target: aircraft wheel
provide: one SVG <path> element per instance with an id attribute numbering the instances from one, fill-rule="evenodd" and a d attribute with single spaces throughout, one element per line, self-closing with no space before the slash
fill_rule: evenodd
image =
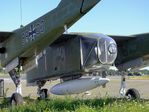
<path id="1" fill-rule="evenodd" d="M 47 94 L 48 90 L 49 89 L 42 89 L 40 92 L 40 99 L 44 100 L 45 99 L 48 97 L 48 92 Z"/>
<path id="2" fill-rule="evenodd" d="M 130 99 L 140 99 L 140 95 L 138 91 L 139 90 L 137 90 L 133 88 L 132 89 L 128 89 L 126 93 L 126 96 Z"/>
<path id="3" fill-rule="evenodd" d="M 13 93 L 10 100 L 10 104 L 13 105 L 18 105 L 23 104 L 24 100 L 23 102 L 23 97 L 18 93 Z"/>

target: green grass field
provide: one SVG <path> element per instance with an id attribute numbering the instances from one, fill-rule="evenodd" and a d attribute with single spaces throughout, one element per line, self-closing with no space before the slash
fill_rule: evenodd
<path id="1" fill-rule="evenodd" d="M 27 99 L 25 104 L 22 106 L 16 106 L 12 107 L 8 106 L 7 102 L 5 101 L 1 101 L 1 108 L 0 112 L 149 112 L 149 100 L 135 100 L 119 99 L 113 98 L 95 99 L 75 99 L 69 98 L 65 97 L 67 98 L 61 99 L 56 98 L 49 100 L 39 101 L 37 100 Z"/>

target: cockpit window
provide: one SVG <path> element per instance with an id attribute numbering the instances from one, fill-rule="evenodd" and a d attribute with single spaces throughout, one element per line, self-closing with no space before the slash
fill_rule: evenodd
<path id="1" fill-rule="evenodd" d="M 97 54 L 98 50 L 97 52 L 97 40 L 95 39 L 91 39 L 87 38 L 86 40 L 86 38 L 82 38 L 81 43 L 82 41 L 82 47 L 83 61 L 83 65 L 86 66 L 92 65 L 93 63 L 97 62 L 98 59 Z"/>

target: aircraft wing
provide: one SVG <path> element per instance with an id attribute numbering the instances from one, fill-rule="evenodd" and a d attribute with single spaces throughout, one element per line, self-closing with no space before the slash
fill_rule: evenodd
<path id="1" fill-rule="evenodd" d="M 12 34 L 9 32 L 1 32 L 0 34 L 0 38 L 1 42 L 4 42 L 3 45 L 0 46 L 4 47 L 1 50 L 2 54 L 4 54 L 4 51 L 6 51 L 6 55 L 3 55 L 0 58 L 2 67 L 5 67 L 15 60 L 15 59 L 19 57 L 19 59 L 25 61 L 37 56 L 43 49 L 49 45 L 50 45 L 60 37 L 65 31 L 66 27 L 69 28 L 82 17 L 97 4 L 101 0 L 61 0 L 58 6 L 49 12 L 35 20 L 29 24 L 25 26 L 14 31 L 14 35 L 10 36 Z M 8 39 L 6 43 L 5 40 L 9 37 L 9 35 L 11 39 Z"/>
<path id="2" fill-rule="evenodd" d="M 116 35 L 107 35 L 113 38 L 117 43 L 118 44 L 122 42 L 122 43 L 136 38 L 135 36 L 128 36 Z"/>
<path id="3" fill-rule="evenodd" d="M 148 62 L 149 58 L 149 33 L 145 33 L 143 34 L 139 34 L 127 36 L 122 36 L 112 35 L 108 35 L 111 37 L 117 42 L 118 50 L 118 56 L 116 60 L 115 64 L 118 68 L 118 69 L 122 70 L 126 70 L 130 68 L 132 69 L 137 68 L 144 67 L 148 65 L 149 61 Z"/>
<path id="4" fill-rule="evenodd" d="M 8 39 L 13 33 L 11 32 L 0 32 L 0 43 L 1 43 Z"/>

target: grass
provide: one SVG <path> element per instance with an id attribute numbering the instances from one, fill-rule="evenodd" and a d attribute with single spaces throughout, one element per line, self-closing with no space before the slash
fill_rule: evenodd
<path id="1" fill-rule="evenodd" d="M 27 98 L 26 102 L 27 103 L 22 106 L 18 106 L 10 107 L 6 102 L 2 102 L 4 103 L 2 108 L 1 108 L 0 112 L 38 112 L 149 112 L 149 100 L 133 100 L 121 99 L 113 98 L 95 99 L 81 99 L 67 98 L 67 97 L 64 99 L 56 98 L 49 100 L 49 99 L 41 101 L 29 99 Z"/>
<path id="2" fill-rule="evenodd" d="M 149 75 L 144 75 L 146 76 L 129 76 L 129 79 L 132 80 L 149 80 Z"/>
<path id="3" fill-rule="evenodd" d="M 44 101 L 40 101 L 31 99 L 29 97 L 25 98 L 26 104 L 25 104 L 22 106 L 15 106 L 13 107 L 9 106 L 8 101 L 8 99 L 0 99 L 0 112 L 122 112 L 149 112 L 149 100 L 131 100 L 112 98 L 108 98 L 106 95 L 106 98 L 101 98 L 101 99 L 98 97 L 95 99 L 93 99 L 94 97 L 95 96 L 91 95 L 92 99 L 85 99 L 86 97 L 85 98 L 82 96 L 77 95 L 77 99 L 76 97 L 70 98 L 71 97 L 57 98 L 54 97 L 54 98 L 50 100 L 48 99 Z M 149 79 L 149 76 L 143 76 L 139 77 L 136 78 L 146 79 Z M 96 96 L 99 96 L 98 90 L 99 88 L 94 91 L 91 92 L 98 95 Z M 12 88 L 10 83 L 9 85 L 9 82 L 7 87 Z M 24 90 L 26 91 L 32 91 L 32 88 L 28 90 Z M 99 90 L 103 92 L 103 89 L 100 88 L 102 90 Z M 23 86 L 23 89 L 25 89 L 25 86 Z M 49 84 L 47 87 L 49 88 Z M 144 94 L 148 94 L 147 92 Z M 25 85 L 24 82 L 23 84 Z M 10 95 L 5 95 L 8 96 Z M 116 91 L 115 89 L 114 91 Z M 142 77 L 144 78 L 141 78 Z"/>

